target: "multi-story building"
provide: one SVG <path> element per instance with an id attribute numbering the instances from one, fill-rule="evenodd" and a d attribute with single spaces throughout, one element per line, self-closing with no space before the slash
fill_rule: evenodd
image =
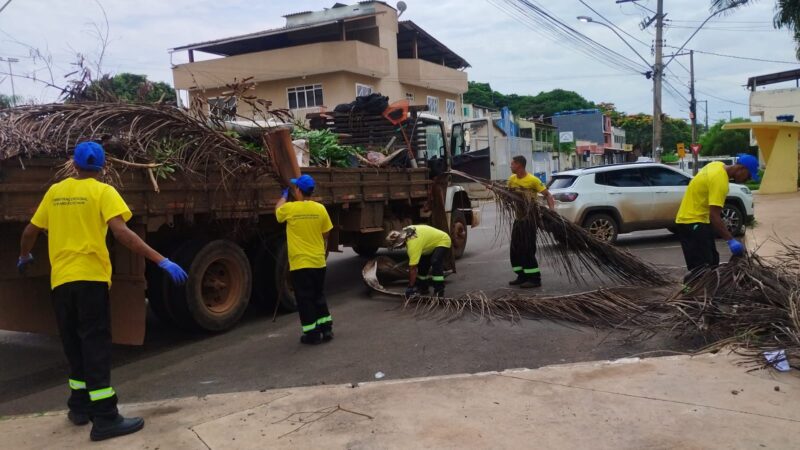
<path id="1" fill-rule="evenodd" d="M 576 152 L 586 162 L 597 161 L 597 155 L 603 164 L 620 163 L 628 161 L 632 148 L 625 143 L 625 131 L 612 126 L 610 117 L 595 108 L 586 110 L 568 111 L 556 113 L 552 119 L 552 124 L 558 128 L 559 132 L 572 132 L 576 143 L 580 141 L 580 145 L 576 145 Z"/>
<path id="2" fill-rule="evenodd" d="M 247 105 L 230 104 L 236 100 L 225 98 L 226 85 L 246 79 L 252 86 L 252 93 L 256 98 L 272 101 L 272 108 L 288 108 L 301 118 L 307 113 L 333 109 L 338 104 L 351 102 L 357 96 L 378 92 L 389 97 L 390 102 L 406 99 L 413 104 L 427 104 L 431 112 L 450 122 L 461 119 L 462 113 L 462 95 L 467 89 L 467 62 L 412 21 L 398 21 L 398 11 L 381 1 L 364 1 L 353 5 L 336 4 L 331 8 L 322 11 L 302 12 L 285 16 L 286 27 L 176 47 L 171 53 L 187 52 L 188 62 L 172 66 L 175 88 L 209 100 L 209 114 L 235 110 L 237 115 L 248 116 Z M 200 53 L 214 58 L 199 61 Z"/>
<path id="3" fill-rule="evenodd" d="M 789 115 L 794 115 L 796 121 L 800 116 L 800 70 L 794 70 L 751 77 L 747 82 L 748 87 L 751 91 L 750 96 L 750 115 L 759 118 L 761 122 L 776 121 L 778 116 Z M 765 86 L 789 82 L 795 81 L 795 86 L 776 89 L 764 89 Z"/>

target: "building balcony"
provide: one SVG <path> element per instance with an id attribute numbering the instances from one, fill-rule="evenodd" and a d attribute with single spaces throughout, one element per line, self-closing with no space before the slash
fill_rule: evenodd
<path id="1" fill-rule="evenodd" d="M 468 81 L 467 73 L 462 71 L 451 68 L 419 59 L 398 59 L 399 77 L 401 83 L 450 93 L 459 94 L 466 92 Z"/>
<path id="2" fill-rule="evenodd" d="M 177 65 L 173 69 L 175 89 L 205 89 L 222 87 L 234 81 L 252 77 L 251 82 L 261 82 L 338 72 L 348 72 L 373 77 L 386 77 L 389 73 L 389 53 L 386 49 L 357 41 L 332 41 L 251 53 Z M 466 80 L 464 86 L 466 91 Z"/>

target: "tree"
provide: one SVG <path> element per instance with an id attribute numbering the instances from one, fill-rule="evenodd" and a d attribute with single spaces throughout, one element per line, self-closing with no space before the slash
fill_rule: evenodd
<path id="1" fill-rule="evenodd" d="M 777 0 L 773 20 L 773 26 L 777 29 L 788 29 L 792 32 L 796 47 L 796 57 L 800 60 L 800 0 Z M 712 0 L 712 11 L 717 11 L 734 7 L 738 7 L 753 3 L 755 0 Z"/>
<path id="2" fill-rule="evenodd" d="M 464 102 L 483 106 L 499 108 L 508 107 L 516 115 L 520 117 L 534 117 L 541 116 L 550 117 L 557 112 L 563 111 L 594 108 L 594 104 L 575 92 L 558 89 L 547 92 L 541 92 L 536 96 L 512 94 L 506 95 L 493 90 L 489 83 L 469 82 L 468 91 L 464 95 Z"/>
<path id="3" fill-rule="evenodd" d="M 0 109 L 8 108 L 14 105 L 14 103 L 20 104 L 21 98 L 18 96 L 15 97 L 10 95 L 0 94 Z"/>
<path id="4" fill-rule="evenodd" d="M 702 146 L 701 153 L 704 156 L 730 156 L 742 153 L 755 153 L 755 147 L 750 147 L 750 135 L 748 130 L 723 130 L 726 121 L 721 121 L 710 128 L 708 132 L 701 137 L 700 142 Z M 738 118 L 733 120 L 732 123 L 750 122 L 749 119 Z"/>
<path id="5" fill-rule="evenodd" d="M 622 128 L 626 131 L 626 142 L 633 145 L 634 149 L 638 149 L 644 154 L 652 154 L 652 116 L 641 113 L 633 115 L 625 115 L 620 117 L 618 126 Z M 691 136 L 691 128 L 684 120 L 666 117 L 662 124 L 662 143 L 665 153 L 670 153 L 676 150 L 677 143 L 683 142 L 685 143 L 690 142 Z"/>
<path id="6" fill-rule="evenodd" d="M 127 73 L 120 73 L 113 76 L 105 75 L 98 79 L 90 81 L 84 89 L 80 89 L 72 96 L 71 101 L 118 101 L 128 103 L 136 102 L 141 103 L 173 103 L 177 100 L 175 90 L 169 85 L 163 82 L 150 82 L 145 75 Z"/>
<path id="7" fill-rule="evenodd" d="M 605 102 L 601 102 L 597 104 L 597 108 L 601 111 L 606 115 L 610 116 L 613 126 L 620 127 L 621 122 L 625 115 L 624 113 L 617 110 L 614 103 Z"/>

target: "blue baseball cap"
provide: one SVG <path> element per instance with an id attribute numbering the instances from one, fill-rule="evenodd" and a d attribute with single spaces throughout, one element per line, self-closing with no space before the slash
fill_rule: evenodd
<path id="1" fill-rule="evenodd" d="M 307 175 L 302 175 L 298 178 L 294 178 L 290 180 L 291 184 L 297 186 L 300 191 L 304 193 L 314 192 L 313 191 L 315 187 L 315 181 L 311 176 Z"/>
<path id="2" fill-rule="evenodd" d="M 75 163 L 80 169 L 88 171 L 101 171 L 105 163 L 105 153 L 103 148 L 99 143 L 88 141 L 79 143 L 75 148 L 73 158 Z"/>
<path id="3" fill-rule="evenodd" d="M 737 154 L 737 160 L 736 164 L 744 166 L 747 168 L 751 178 L 753 181 L 760 182 L 759 173 L 759 162 L 757 158 L 749 154 Z"/>

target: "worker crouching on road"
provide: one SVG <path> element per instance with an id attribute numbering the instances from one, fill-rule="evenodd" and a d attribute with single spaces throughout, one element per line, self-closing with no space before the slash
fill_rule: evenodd
<path id="1" fill-rule="evenodd" d="M 153 262 L 167 272 L 174 283 L 181 284 L 186 281 L 187 275 L 183 269 L 154 250 L 125 224 L 133 215 L 115 188 L 98 180 L 105 163 L 104 150 L 98 143 L 84 142 L 77 145 L 74 152 L 73 164 L 78 176 L 57 183 L 50 187 L 22 235 L 20 256 L 17 265 L 21 275 L 33 260 L 31 252 L 40 233 L 46 229 L 51 270 L 52 301 L 64 350 L 70 366 L 69 385 L 71 389 L 68 418 L 74 425 L 86 425 L 90 420 L 94 423 L 90 433 L 91 440 L 101 440 L 133 433 L 143 428 L 143 418 L 124 418 L 117 411 L 118 398 L 110 380 L 112 344 L 109 297 L 112 267 L 106 243 L 107 232 L 110 227 L 117 242 Z"/>
<path id="2" fill-rule="evenodd" d="M 313 345 L 333 340 L 332 320 L 324 293 L 324 287 L 326 271 L 326 245 L 329 233 L 333 226 L 326 209 L 322 204 L 309 200 L 315 189 L 315 181 L 310 175 L 304 175 L 290 181 L 294 201 L 288 202 L 289 189 L 284 190 L 283 195 L 276 205 L 276 215 L 278 222 L 287 224 L 286 228 L 291 280 L 294 290 L 303 333 L 300 342 Z"/>
<path id="3" fill-rule="evenodd" d="M 510 281 L 509 285 L 525 288 L 541 287 L 541 274 L 536 255 L 537 224 L 519 216 L 514 222 L 511 235 L 510 254 L 512 269 L 517 275 L 516 279 Z M 522 156 L 514 156 L 510 165 L 512 174 L 508 180 L 507 184 L 509 188 L 523 191 L 535 200 L 539 193 L 544 196 L 550 209 L 555 209 L 554 198 L 539 178 L 526 171 L 526 158 Z"/>
<path id="4" fill-rule="evenodd" d="M 722 219 L 722 211 L 729 189 L 729 178 L 740 184 L 750 179 L 759 180 L 758 170 L 759 166 L 757 158 L 747 154 L 740 154 L 735 165 L 727 166 L 720 161 L 709 163 L 691 180 L 683 197 L 675 222 L 688 271 L 684 281 L 688 281 L 707 268 L 717 266 L 720 258 L 715 245 L 715 233 L 727 241 L 731 253 L 736 256 L 744 255 L 745 250 L 742 244 L 732 236 Z"/>
<path id="5" fill-rule="evenodd" d="M 387 238 L 391 247 L 396 249 L 406 247 L 409 260 L 409 284 L 405 294 L 409 297 L 416 295 L 428 295 L 430 285 L 436 297 L 444 297 L 444 259 L 451 246 L 451 238 L 447 233 L 427 225 L 413 225 L 404 228 L 400 231 L 392 231 Z"/>

